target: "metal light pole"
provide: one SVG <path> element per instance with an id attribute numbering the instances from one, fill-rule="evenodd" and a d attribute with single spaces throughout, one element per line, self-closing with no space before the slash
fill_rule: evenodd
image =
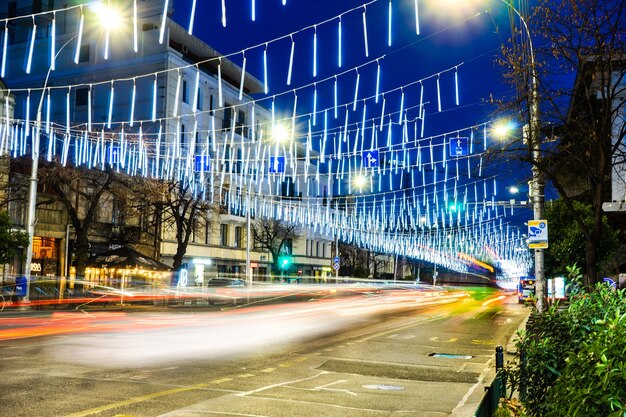
<path id="1" fill-rule="evenodd" d="M 250 195 L 250 189 L 247 192 L 247 199 L 246 220 L 247 224 L 246 247 L 246 276 L 247 286 L 250 287 L 252 286 L 253 278 L 251 267 L 251 236 L 251 218 Z"/>
<path id="2" fill-rule="evenodd" d="M 531 34 L 526 21 L 519 11 L 510 3 L 506 0 L 500 0 L 505 4 L 517 15 L 522 23 L 528 39 L 530 62 L 530 79 L 531 77 L 529 104 L 529 126 L 530 134 L 528 142 L 531 151 L 532 171 L 532 188 L 533 220 L 542 220 L 544 213 L 544 181 L 543 176 L 537 165 L 541 159 L 540 138 L 539 103 L 538 86 L 534 52 Z M 535 282 L 537 303 L 536 308 L 541 313 L 545 308 L 545 286 L 544 263 L 544 249 L 535 249 Z"/>
<path id="3" fill-rule="evenodd" d="M 47 72 L 37 109 L 35 130 L 31 132 L 32 136 L 32 154 L 31 173 L 30 177 L 27 218 L 27 230 L 29 238 L 29 242 L 26 253 L 25 266 L 26 290 L 23 302 L 28 303 L 30 294 L 31 266 L 32 262 L 34 234 L 36 221 L 35 215 L 36 211 L 37 187 L 38 178 L 39 150 L 40 143 L 41 123 L 43 103 L 51 71 L 53 67 L 50 65 Z M 79 35 L 75 35 L 60 47 L 54 56 L 53 61 L 57 58 L 61 51 Z"/>

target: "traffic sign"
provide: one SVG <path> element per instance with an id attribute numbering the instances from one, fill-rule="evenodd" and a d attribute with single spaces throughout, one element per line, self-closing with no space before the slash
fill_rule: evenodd
<path id="1" fill-rule="evenodd" d="M 543 249 L 548 248 L 548 225 L 547 220 L 532 220 L 528 222 L 528 242 L 529 248 L 534 249 Z"/>
<path id="2" fill-rule="evenodd" d="M 18 276 L 16 279 L 15 289 L 14 291 L 14 295 L 18 297 L 25 297 L 27 292 L 27 288 L 28 282 L 27 278 L 24 276 Z"/>
<path id="3" fill-rule="evenodd" d="M 373 168 L 378 167 L 379 161 L 378 155 L 379 156 L 378 150 L 372 150 L 368 151 L 363 152 L 363 163 L 364 167 L 369 168 Z"/>
<path id="4" fill-rule="evenodd" d="M 118 146 L 112 146 L 111 148 L 110 146 L 109 163 L 112 164 L 116 164 L 120 162 L 120 147 Z"/>
<path id="5" fill-rule="evenodd" d="M 196 155 L 195 158 L 195 171 L 197 172 L 204 171 L 206 172 L 210 170 L 210 159 L 208 155 Z"/>
<path id="6" fill-rule="evenodd" d="M 340 258 L 339 256 L 335 256 L 333 259 L 333 268 L 335 271 L 339 271 L 340 267 Z"/>
<path id="7" fill-rule="evenodd" d="M 613 288 L 617 288 L 617 284 L 616 283 L 613 279 L 606 277 L 604 279 L 603 277 L 603 282 L 607 284 L 611 287 Z"/>
<path id="8" fill-rule="evenodd" d="M 284 173 L 285 171 L 285 157 L 283 156 L 270 156 L 269 169 L 269 173 Z"/>
<path id="9" fill-rule="evenodd" d="M 458 137 L 454 138 L 449 138 L 449 152 L 451 157 L 465 156 L 469 154 L 469 149 L 468 145 L 469 141 L 467 137 Z"/>

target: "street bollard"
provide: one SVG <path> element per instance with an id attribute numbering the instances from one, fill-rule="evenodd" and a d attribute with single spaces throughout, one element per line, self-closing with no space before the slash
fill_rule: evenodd
<path id="1" fill-rule="evenodd" d="M 504 364 L 503 351 L 503 347 L 500 345 L 498 345 L 495 350 L 496 350 L 496 371 L 499 371 L 503 369 Z"/>

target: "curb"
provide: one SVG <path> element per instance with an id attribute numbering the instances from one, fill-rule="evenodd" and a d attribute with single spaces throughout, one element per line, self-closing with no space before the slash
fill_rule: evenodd
<path id="1" fill-rule="evenodd" d="M 518 331 L 525 330 L 529 319 L 532 313 L 532 308 L 529 308 L 527 313 L 525 317 L 509 340 L 504 351 L 508 354 L 513 355 L 517 355 L 518 351 L 516 345 L 519 340 L 519 336 Z"/>

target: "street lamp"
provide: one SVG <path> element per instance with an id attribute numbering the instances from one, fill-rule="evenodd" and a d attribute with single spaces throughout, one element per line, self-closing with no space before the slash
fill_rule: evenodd
<path id="1" fill-rule="evenodd" d="M 28 202 L 27 221 L 27 230 L 29 238 L 29 243 L 26 253 L 25 265 L 26 291 L 23 301 L 29 303 L 30 289 L 31 267 L 32 261 L 34 234 L 36 221 L 35 217 L 36 211 L 39 153 L 41 126 L 43 102 L 49 79 L 53 67 L 52 63 L 48 68 L 37 109 L 35 129 L 33 133 L 32 146 L 32 160 Z M 100 18 L 100 23 L 107 32 L 119 25 L 120 17 L 116 10 L 109 5 L 105 5 L 98 3 L 100 5 L 99 12 L 99 16 L 105 15 L 107 19 Z M 51 61 L 53 64 L 62 50 L 69 44 L 76 39 L 81 37 L 79 32 L 63 44 L 56 52 Z M 80 48 L 79 44 L 76 49 Z"/>
<path id="2" fill-rule="evenodd" d="M 503 3 L 519 18 L 525 31 L 529 49 L 529 54 L 530 62 L 529 66 L 530 76 L 530 94 L 528 99 L 529 123 L 529 135 L 528 142 L 532 166 L 532 188 L 533 216 L 534 220 L 542 220 L 544 212 L 544 183 L 543 176 L 539 169 L 538 164 L 541 159 L 540 138 L 538 79 L 536 69 L 535 57 L 531 33 L 526 21 L 522 14 L 513 5 L 510 0 L 499 0 Z M 544 253 L 543 249 L 535 249 L 535 275 L 537 303 L 536 307 L 539 312 L 543 311 L 545 307 L 545 298 Z M 464 3 L 457 0 L 457 4 Z M 448 4 L 452 0 L 446 0 Z"/>
<path id="3" fill-rule="evenodd" d="M 526 33 L 529 48 L 530 66 L 530 84 L 529 111 L 529 130 L 530 135 L 528 141 L 531 153 L 532 173 L 532 186 L 533 220 L 542 220 L 544 213 L 544 183 L 543 176 L 539 169 L 538 164 L 541 159 L 540 138 L 538 81 L 537 76 L 535 58 L 531 33 L 526 21 L 520 12 L 507 0 L 500 0 L 518 16 Z M 536 307 L 539 312 L 543 311 L 545 307 L 544 249 L 535 249 L 535 275 L 537 304 Z"/>

